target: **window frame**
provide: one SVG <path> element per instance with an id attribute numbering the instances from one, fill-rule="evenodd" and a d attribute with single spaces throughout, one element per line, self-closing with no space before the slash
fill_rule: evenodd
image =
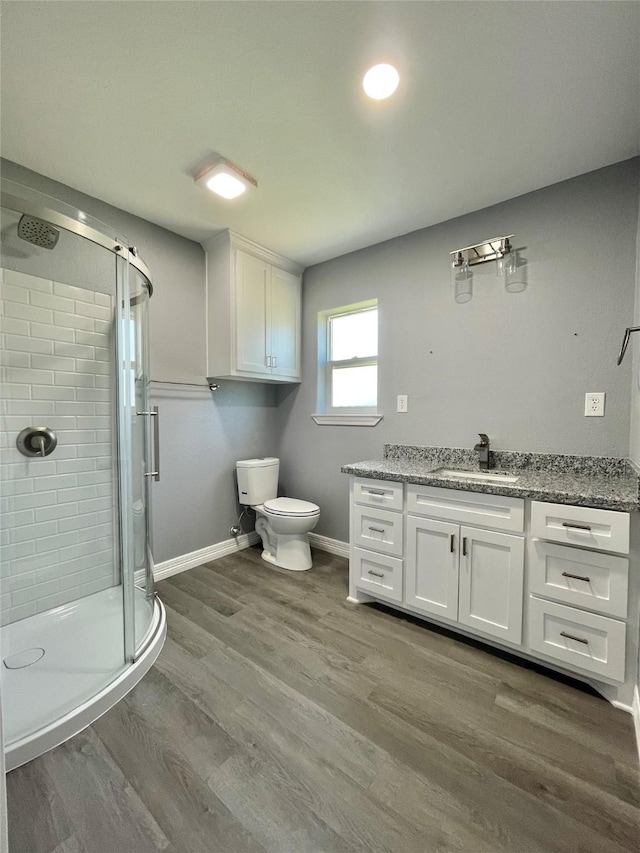
<path id="1" fill-rule="evenodd" d="M 371 406 L 346 406 L 335 407 L 331 406 L 333 372 L 343 368 L 374 365 L 379 368 L 379 346 L 377 355 L 372 356 L 333 360 L 329 358 L 332 349 L 331 332 L 333 319 L 352 314 L 357 314 L 380 309 L 376 298 L 349 305 L 332 308 L 318 313 L 318 414 L 311 415 L 317 424 L 369 425 L 374 426 L 383 418 L 378 412 L 378 402 L 379 382 L 376 383 L 376 404 Z"/>

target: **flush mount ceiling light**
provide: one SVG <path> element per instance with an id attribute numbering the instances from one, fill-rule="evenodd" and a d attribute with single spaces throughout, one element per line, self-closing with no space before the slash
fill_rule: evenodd
<path id="1" fill-rule="evenodd" d="M 195 180 L 196 185 L 204 187 L 226 199 L 233 199 L 257 187 L 257 182 L 252 176 L 245 172 L 241 168 L 229 161 L 222 159 L 212 166 L 207 167 Z"/>
<path id="2" fill-rule="evenodd" d="M 397 70 L 392 66 L 388 64 L 379 64 L 370 68 L 366 73 L 363 79 L 363 87 L 366 94 L 371 98 L 377 100 L 381 100 L 387 98 L 395 92 L 399 83 L 399 75 Z"/>

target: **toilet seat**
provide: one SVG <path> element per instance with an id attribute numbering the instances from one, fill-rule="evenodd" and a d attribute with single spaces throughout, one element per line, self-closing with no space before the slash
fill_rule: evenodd
<path id="1" fill-rule="evenodd" d="M 311 517 L 320 514 L 320 508 L 316 505 L 310 502 L 296 499 L 282 497 L 266 501 L 263 505 L 264 513 L 276 516 L 303 517 Z"/>

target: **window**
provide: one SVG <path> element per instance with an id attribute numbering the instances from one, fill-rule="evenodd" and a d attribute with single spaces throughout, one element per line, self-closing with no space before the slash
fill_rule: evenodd
<path id="1" fill-rule="evenodd" d="M 378 337 L 378 312 L 377 299 L 365 302 L 321 312 L 318 316 L 319 365 L 318 380 L 318 415 L 313 416 L 317 423 L 363 423 L 371 419 L 374 426 L 381 418 L 377 413 Z"/>

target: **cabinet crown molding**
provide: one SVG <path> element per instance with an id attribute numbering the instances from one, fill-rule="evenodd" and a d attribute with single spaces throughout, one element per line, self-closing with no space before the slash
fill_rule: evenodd
<path id="1" fill-rule="evenodd" d="M 216 250 L 222 245 L 227 245 L 232 249 L 240 249 L 268 263 L 297 275 L 301 275 L 305 267 L 277 253 L 230 229 L 225 229 L 220 233 L 203 242 L 202 245 L 205 251 Z"/>

